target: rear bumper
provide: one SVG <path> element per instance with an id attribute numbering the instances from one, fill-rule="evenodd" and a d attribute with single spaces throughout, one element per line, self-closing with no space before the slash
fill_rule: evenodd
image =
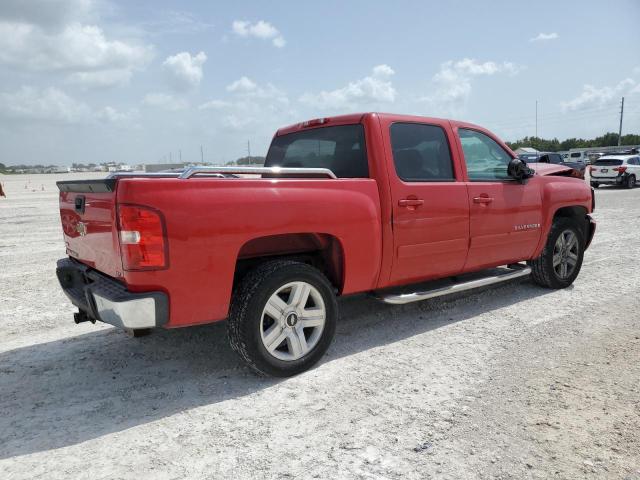
<path id="1" fill-rule="evenodd" d="M 589 181 L 593 183 L 605 184 L 620 185 L 624 183 L 622 182 L 627 180 L 625 176 L 608 177 L 599 177 L 591 176 Z"/>
<path id="2" fill-rule="evenodd" d="M 151 292 L 137 293 L 129 292 L 123 284 L 90 268 L 83 264 L 71 259 L 67 258 L 57 261 L 56 275 L 64 292 L 74 305 L 91 320 L 98 320 L 119 327 L 129 329 L 136 329 L 160 327 L 168 322 L 168 300 L 167 295 L 161 292 Z"/>

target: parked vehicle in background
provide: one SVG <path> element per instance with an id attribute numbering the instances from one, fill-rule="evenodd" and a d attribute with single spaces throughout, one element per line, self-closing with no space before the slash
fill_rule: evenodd
<path id="1" fill-rule="evenodd" d="M 587 152 L 583 151 L 571 151 L 570 149 L 567 160 L 570 162 L 573 162 L 585 164 L 585 165 L 589 163 L 589 158 Z"/>
<path id="2" fill-rule="evenodd" d="M 547 288 L 564 288 L 574 283 L 595 230 L 593 189 L 573 177 L 569 166 L 538 163 L 533 171 L 490 131 L 469 123 L 404 115 L 369 113 L 317 119 L 282 128 L 275 134 L 263 168 L 233 167 L 193 167 L 182 172 L 147 174 L 114 174 L 108 179 L 58 182 L 61 219 L 68 258 L 58 261 L 57 275 L 64 292 L 77 307 L 76 322 L 100 321 L 136 331 L 153 327 L 172 328 L 227 320 L 230 345 L 256 372 L 287 377 L 308 369 L 322 357 L 332 340 L 338 316 L 337 296 L 367 291 L 389 304 L 403 304 L 531 275 L 533 281 Z M 221 178 L 220 173 L 255 173 L 255 178 Z M 440 280 L 427 286 L 419 282 Z"/>
<path id="3" fill-rule="evenodd" d="M 564 161 L 560 153 L 554 152 L 539 152 L 536 154 L 521 154 L 517 157 L 524 160 L 528 163 L 547 163 L 566 166 L 573 168 L 575 172 L 575 177 L 583 179 L 585 174 L 586 166 L 584 163 Z"/>
<path id="4" fill-rule="evenodd" d="M 597 188 L 601 185 L 614 185 L 623 186 L 630 189 L 635 187 L 637 182 L 640 177 L 640 156 L 636 155 L 607 155 L 598 159 L 594 164 L 590 166 L 590 183 L 592 187 Z"/>

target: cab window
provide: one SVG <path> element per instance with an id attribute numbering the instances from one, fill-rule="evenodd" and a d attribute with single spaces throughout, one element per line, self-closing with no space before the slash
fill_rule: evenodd
<path id="1" fill-rule="evenodd" d="M 508 165 L 512 158 L 498 143 L 486 135 L 477 131 L 468 129 L 459 129 L 458 132 L 462 147 L 467 168 L 469 181 L 490 181 L 494 180 L 501 181 L 511 179 L 507 173 Z"/>
<path id="2" fill-rule="evenodd" d="M 443 182 L 455 180 L 450 149 L 444 130 L 439 126 L 415 123 L 393 123 L 390 128 L 391 141 L 395 168 L 398 177 L 407 182 Z"/>

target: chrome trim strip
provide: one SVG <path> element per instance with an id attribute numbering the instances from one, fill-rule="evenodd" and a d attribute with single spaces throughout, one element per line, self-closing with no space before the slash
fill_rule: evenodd
<path id="1" fill-rule="evenodd" d="M 519 266 L 516 268 L 509 267 L 510 272 L 469 281 L 431 290 L 404 294 L 386 295 L 376 295 L 378 299 L 386 303 L 393 304 L 405 304 L 428 299 L 449 294 L 478 288 L 526 276 L 531 273 L 531 268 L 527 266 Z"/>
<path id="2" fill-rule="evenodd" d="M 225 167 L 189 167 L 178 177 L 182 179 L 188 179 L 194 175 L 202 173 L 253 174 L 293 175 L 292 174 L 315 176 L 325 176 L 333 179 L 337 179 L 336 175 L 329 169 L 323 168 L 316 168 L 262 167 L 238 167 L 229 166 Z"/>

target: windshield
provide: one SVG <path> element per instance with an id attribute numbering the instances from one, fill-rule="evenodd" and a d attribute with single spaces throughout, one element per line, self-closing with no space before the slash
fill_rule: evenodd
<path id="1" fill-rule="evenodd" d="M 339 178 L 369 178 L 367 159 L 365 149 L 364 131 L 361 124 L 311 129 L 275 137 L 272 142 L 265 161 L 265 167 L 329 168 Z"/>
<path id="2" fill-rule="evenodd" d="M 596 161 L 594 165 L 599 166 L 613 166 L 622 165 L 623 161 L 622 160 L 614 159 L 600 159 Z"/>

